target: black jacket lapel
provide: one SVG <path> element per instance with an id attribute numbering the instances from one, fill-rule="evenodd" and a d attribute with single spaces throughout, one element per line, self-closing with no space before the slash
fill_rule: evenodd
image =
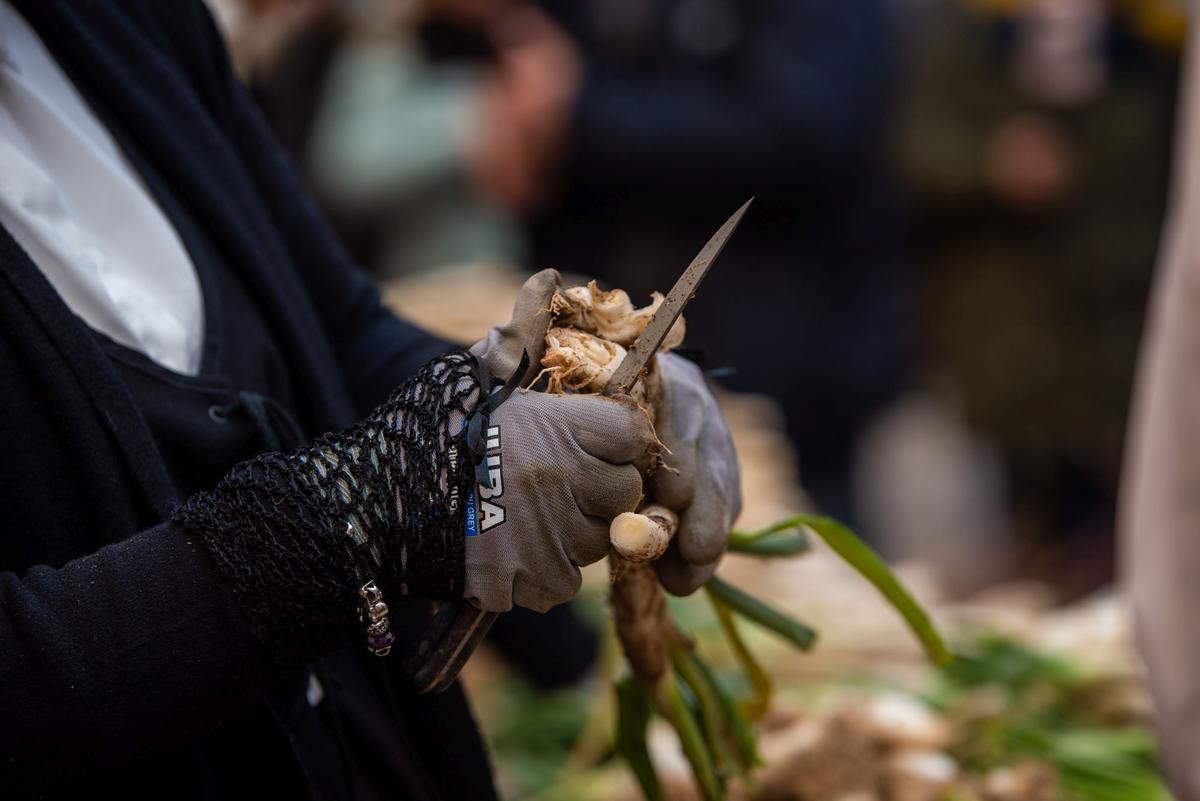
<path id="1" fill-rule="evenodd" d="M 320 423 L 340 419 L 348 405 L 346 397 L 330 397 L 333 387 L 313 385 L 314 364 L 335 372 L 337 368 L 325 343 L 309 329 L 316 316 L 308 297 L 295 280 L 286 250 L 257 191 L 218 123 L 224 110 L 204 104 L 217 102 L 196 93 L 180 65 L 205 75 L 204 54 L 168 53 L 168 37 L 130 27 L 130 10 L 117 11 L 110 2 L 68 2 L 64 0 L 17 0 L 16 5 L 38 32 L 75 83 L 104 116 L 118 120 L 183 199 L 188 202 L 255 291 L 278 338 L 294 356 L 293 364 L 309 368 L 295 373 L 297 387 L 307 389 L 305 400 Z M 146 14 L 147 19 L 157 19 L 160 14 Z"/>
<path id="2" fill-rule="evenodd" d="M 7 230 L 0 226 L 0 278 L 11 290 L 10 307 L 6 329 L 22 326 L 26 331 L 19 345 L 29 352 L 33 370 L 45 370 L 48 386 L 67 379 L 59 365 L 45 364 L 47 355 L 53 354 L 65 364 L 115 444 L 122 452 L 148 507 L 163 519 L 176 499 L 174 490 L 148 428 L 132 397 L 84 323 L 73 313 Z M 82 435 L 88 429 L 77 421 L 69 421 L 71 429 Z M 44 347 L 50 348 L 49 353 L 38 349 Z"/>

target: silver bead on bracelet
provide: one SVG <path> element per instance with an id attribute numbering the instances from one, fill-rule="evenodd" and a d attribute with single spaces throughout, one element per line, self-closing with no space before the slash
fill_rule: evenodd
<path id="1" fill-rule="evenodd" d="M 387 656 L 395 640 L 395 633 L 391 630 L 388 615 L 388 606 L 383 600 L 381 592 L 372 578 L 359 589 L 358 594 L 361 600 L 359 618 L 366 628 L 368 649 L 377 656 Z"/>

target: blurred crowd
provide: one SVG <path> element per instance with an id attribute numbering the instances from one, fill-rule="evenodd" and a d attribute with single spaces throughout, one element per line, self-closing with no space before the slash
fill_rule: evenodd
<path id="1" fill-rule="evenodd" d="M 733 390 L 770 394 L 782 407 L 805 487 L 817 507 L 862 527 L 890 555 L 940 559 L 968 585 L 999 569 L 1047 578 L 1069 597 L 1111 579 L 1114 496 L 1133 366 L 1166 200 L 1175 90 L 1186 17 L 1177 0 L 211 0 L 239 69 L 279 138 L 355 255 L 383 280 L 467 263 L 527 270 L 551 266 L 644 295 L 666 289 L 716 227 L 750 195 L 757 203 L 689 309 L 689 348 Z M 940 527 L 956 547 L 927 533 Z"/>

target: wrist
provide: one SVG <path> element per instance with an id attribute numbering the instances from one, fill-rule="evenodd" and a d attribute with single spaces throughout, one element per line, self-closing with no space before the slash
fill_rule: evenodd
<path id="1" fill-rule="evenodd" d="M 196 495 L 175 512 L 175 520 L 198 534 L 233 587 L 254 634 L 281 670 L 295 670 L 346 636 L 348 628 L 358 628 L 358 637 L 376 653 L 386 653 L 392 641 L 387 605 L 409 594 L 435 598 L 461 598 L 464 578 L 463 501 L 474 468 L 461 443 L 463 422 L 480 395 L 471 357 L 459 351 L 430 362 L 368 417 L 343 433 L 327 435 L 290 454 L 268 453 L 236 466 L 213 491 Z"/>

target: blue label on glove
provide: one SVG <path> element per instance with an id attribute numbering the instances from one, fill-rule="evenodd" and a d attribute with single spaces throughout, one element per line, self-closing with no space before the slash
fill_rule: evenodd
<path id="1" fill-rule="evenodd" d="M 467 537 L 473 537 L 478 535 L 478 529 L 476 497 L 475 489 L 473 488 L 468 492 L 467 499 L 465 522 L 465 531 Z"/>

